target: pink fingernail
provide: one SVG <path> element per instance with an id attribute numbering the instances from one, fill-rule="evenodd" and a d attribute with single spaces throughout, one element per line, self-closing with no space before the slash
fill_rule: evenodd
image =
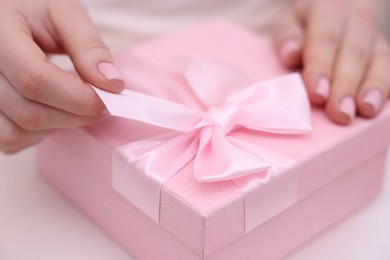
<path id="1" fill-rule="evenodd" d="M 101 74 L 108 80 L 118 80 L 123 81 L 123 77 L 119 71 L 114 65 L 110 63 L 103 62 L 98 64 L 98 69 Z"/>
<path id="2" fill-rule="evenodd" d="M 291 54 L 299 51 L 300 49 L 300 45 L 297 40 L 291 39 L 284 44 L 281 50 L 281 56 L 283 60 L 285 60 L 289 58 Z"/>
<path id="3" fill-rule="evenodd" d="M 379 110 L 382 103 L 383 97 L 380 91 L 376 90 L 377 89 L 372 89 L 364 96 L 363 101 L 371 106 L 375 113 L 377 113 Z"/>
<path id="4" fill-rule="evenodd" d="M 341 102 L 340 107 L 341 112 L 342 112 L 348 116 L 351 120 L 355 117 L 356 109 L 355 103 L 353 98 L 349 96 L 345 97 L 344 97 Z"/>
<path id="5" fill-rule="evenodd" d="M 325 77 L 321 77 L 318 81 L 316 91 L 317 94 L 321 96 L 326 100 L 328 99 L 330 89 L 330 85 L 329 80 Z"/>

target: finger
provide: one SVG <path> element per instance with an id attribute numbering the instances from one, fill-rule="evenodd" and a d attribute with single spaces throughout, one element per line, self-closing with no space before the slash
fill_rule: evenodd
<path id="1" fill-rule="evenodd" d="M 296 67 L 300 65 L 302 61 L 303 33 L 303 26 L 296 14 L 292 10 L 288 10 L 277 23 L 274 28 L 273 32 L 275 45 L 280 58 L 283 64 L 288 68 L 292 68 Z"/>
<path id="2" fill-rule="evenodd" d="M 344 25 L 345 8 L 339 5 L 341 1 L 336 2 L 332 0 L 319 2 L 308 10 L 309 14 L 307 15 L 308 23 L 307 33 L 305 39 L 304 66 L 303 76 L 310 99 L 314 104 L 321 105 L 325 103 L 328 98 L 330 91 L 330 85 L 333 66 L 338 46 L 341 40 L 342 34 L 342 29 Z M 332 19 L 328 19 L 331 14 Z"/>
<path id="3" fill-rule="evenodd" d="M 26 99 L 20 95 L 4 77 L 0 75 L 0 109 L 6 116 L 12 120 L 22 128 L 31 131 L 47 129 L 65 128 L 85 125 L 97 121 L 101 117 L 95 117 L 79 116 L 42 104 Z"/>
<path id="4" fill-rule="evenodd" d="M 32 132 L 24 130 L 18 126 L 14 123 L 2 113 L 0 111 L 0 151 L 6 154 L 11 154 L 15 153 L 36 143 L 40 141 L 47 136 L 54 132 L 53 130 L 37 131 Z"/>
<path id="5" fill-rule="evenodd" d="M 69 0 L 71 1 L 63 1 L 55 2 L 50 11 L 52 20 L 57 30 L 59 40 L 63 45 L 64 48 L 71 58 L 79 75 L 86 81 L 108 91 L 119 93 L 124 89 L 124 84 L 122 76 L 118 69 L 114 65 L 111 53 L 101 39 L 87 14 L 79 1 Z"/>
<path id="6" fill-rule="evenodd" d="M 343 42 L 337 58 L 334 73 L 334 78 L 331 93 L 326 108 L 327 113 L 330 119 L 339 124 L 347 124 L 351 123 L 355 116 L 356 112 L 356 108 L 355 97 L 358 89 L 362 81 L 367 69 L 370 56 L 372 55 L 374 38 L 376 31 L 373 23 L 359 17 L 359 12 L 354 12 L 354 14 L 349 21 Z"/>
<path id="7" fill-rule="evenodd" d="M 390 89 L 390 74 L 388 70 L 390 67 L 390 50 L 388 45 L 384 39 L 380 39 L 376 42 L 374 53 L 371 60 L 370 65 L 365 78 L 362 84 L 357 97 L 357 108 L 360 115 L 367 117 L 373 117 L 377 115 L 381 109 L 385 101 L 389 95 Z"/>
<path id="8" fill-rule="evenodd" d="M 104 110 L 104 105 L 90 86 L 69 73 L 65 72 L 61 69 L 48 61 L 46 56 L 42 51 L 35 43 L 28 32 L 28 28 L 23 27 L 20 21 L 16 20 L 14 16 L 3 14 L 0 18 L 0 31 L 1 39 L 4 39 L 0 47 L 0 70 L 3 74 L 22 95 L 27 98 L 74 114 L 89 116 L 101 115 Z"/>

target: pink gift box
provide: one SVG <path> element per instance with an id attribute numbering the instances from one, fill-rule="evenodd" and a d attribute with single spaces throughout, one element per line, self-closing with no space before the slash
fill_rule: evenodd
<path id="1" fill-rule="evenodd" d="M 140 187 L 141 193 L 132 193 L 131 189 L 138 188 L 138 176 L 133 174 L 124 177 L 114 173 L 114 156 L 119 147 L 165 133 L 169 130 L 126 119 L 110 117 L 92 126 L 61 131 L 46 139 L 39 147 L 39 167 L 42 175 L 133 255 L 138 259 L 280 259 L 370 200 L 378 193 L 382 178 L 386 150 L 390 140 L 390 104 L 386 106 L 377 118 L 370 120 L 359 118 L 349 127 L 335 125 L 328 120 L 321 109 L 313 108 L 311 112 L 312 132 L 298 135 L 289 134 L 283 135 L 239 129 L 234 132 L 234 136 L 255 145 L 282 155 L 294 161 L 293 168 L 269 179 L 254 189 L 255 199 L 232 180 L 227 180 L 208 183 L 199 182 L 193 175 L 193 160 L 159 186 L 156 210 L 158 214 L 154 215 L 149 211 L 148 198 L 148 187 Z M 278 62 L 269 39 L 260 37 L 254 33 L 225 22 L 215 21 L 147 43 L 116 55 L 116 63 L 122 71 L 128 88 L 182 104 L 191 103 L 192 97 L 180 84 L 168 83 L 170 78 L 177 78 L 177 67 L 174 60 L 190 56 L 204 57 L 240 69 L 254 82 L 269 80 L 287 73 Z M 156 73 L 138 76 L 146 72 L 137 60 L 153 67 Z M 168 153 L 166 160 L 175 161 Z M 162 82 L 160 77 L 167 77 L 167 81 Z"/>

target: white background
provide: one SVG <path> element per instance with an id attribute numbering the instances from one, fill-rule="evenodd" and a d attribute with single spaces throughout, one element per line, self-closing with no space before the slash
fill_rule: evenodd
<path id="1" fill-rule="evenodd" d="M 133 260 L 130 256 L 119 246 L 61 197 L 36 175 L 35 152 L 33 148 L 11 157 L 0 155 L 0 260 Z M 383 191 L 378 198 L 351 217 L 339 224 L 334 228 L 302 248 L 286 260 L 390 260 L 390 177 L 390 167 L 388 167 Z"/>

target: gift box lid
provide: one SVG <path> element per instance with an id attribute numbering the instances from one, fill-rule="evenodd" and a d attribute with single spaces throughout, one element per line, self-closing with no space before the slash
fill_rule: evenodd
<path id="1" fill-rule="evenodd" d="M 244 192 L 240 185 L 231 180 L 206 183 L 199 182 L 193 175 L 194 160 L 192 160 L 162 184 L 156 183 L 159 187 L 158 222 L 170 232 L 197 253 L 207 255 L 217 250 L 277 215 L 312 193 L 374 157 L 387 148 L 390 140 L 390 106 L 386 105 L 383 112 L 372 120 L 357 118 L 351 126 L 339 126 L 329 121 L 320 108 L 311 109 L 312 131 L 306 134 L 276 134 L 243 129 L 237 129 L 231 134 L 236 138 L 290 158 L 294 163 L 291 169 L 278 176 L 274 177 L 255 188 L 255 196 Z M 184 57 L 204 57 L 243 71 L 249 78 L 251 82 L 263 82 L 288 73 L 280 64 L 274 50 L 270 39 L 225 21 L 213 21 L 203 25 L 184 30 L 162 38 L 148 42 L 116 54 L 114 60 L 123 73 L 127 88 L 143 93 L 193 107 L 199 107 L 191 92 L 184 88 L 183 78 L 178 71 L 177 61 Z M 134 188 L 137 182 L 131 174 L 124 176 L 113 173 L 113 156 L 119 147 L 162 134 L 169 134 L 170 130 L 153 126 L 137 121 L 114 117 L 109 117 L 94 125 L 57 133 L 61 138 L 77 145 L 66 147 L 100 178 L 132 203 L 133 199 L 139 200 L 142 195 L 148 201 L 148 187 L 141 187 L 142 191 L 134 193 L 129 187 Z M 247 210 L 249 204 L 255 205 L 257 213 L 253 214 Z M 174 162 L 177 158 L 173 158 L 168 153 L 165 160 Z"/>

